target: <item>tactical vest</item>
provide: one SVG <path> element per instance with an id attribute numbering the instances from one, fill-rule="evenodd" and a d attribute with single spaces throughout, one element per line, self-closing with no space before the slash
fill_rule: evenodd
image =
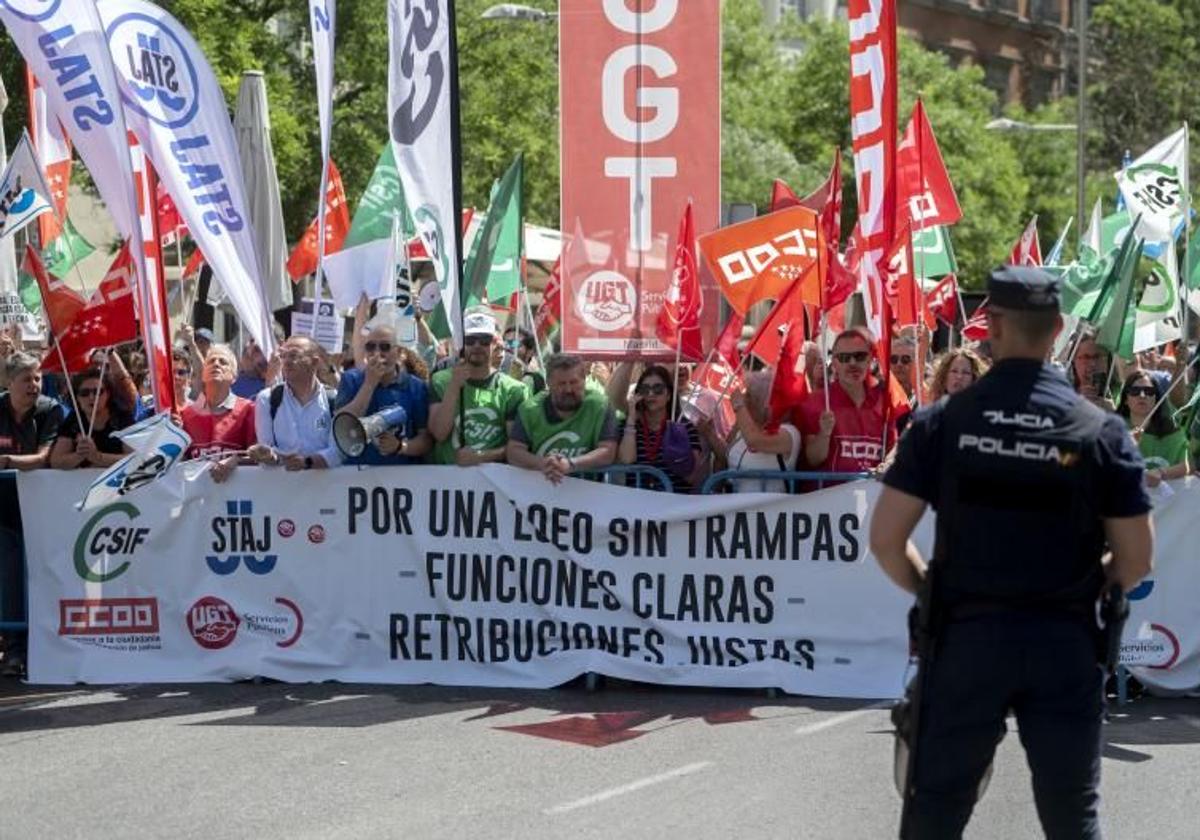
<path id="1" fill-rule="evenodd" d="M 968 606 L 1086 610 L 1094 603 L 1102 587 L 1103 528 L 1099 513 L 1097 440 L 1106 415 L 1079 397 L 1071 405 L 1047 406 L 1007 397 L 997 381 L 965 390 L 946 403 L 942 414 L 943 432 L 933 572 L 938 603 L 950 608 Z"/>
<path id="2" fill-rule="evenodd" d="M 600 393 L 586 390 L 581 406 L 570 418 L 553 422 L 548 419 L 546 413 L 546 404 L 550 396 L 549 392 L 544 392 L 524 403 L 518 413 L 529 440 L 529 450 L 538 455 L 557 453 L 572 458 L 585 454 L 596 448 L 608 408 L 606 397 Z"/>

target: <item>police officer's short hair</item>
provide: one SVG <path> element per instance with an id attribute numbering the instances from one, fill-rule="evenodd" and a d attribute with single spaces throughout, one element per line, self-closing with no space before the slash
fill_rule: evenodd
<path id="1" fill-rule="evenodd" d="M 9 356 L 5 363 L 5 367 L 7 378 L 11 381 L 23 373 L 28 370 L 37 370 L 40 366 L 39 360 L 34 356 L 23 351 L 17 351 Z"/>

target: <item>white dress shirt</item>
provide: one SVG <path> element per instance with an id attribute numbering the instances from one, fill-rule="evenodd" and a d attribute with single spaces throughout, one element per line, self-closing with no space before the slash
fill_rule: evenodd
<path id="1" fill-rule="evenodd" d="M 287 384 L 283 384 L 283 396 L 273 421 L 270 414 L 270 396 L 272 388 L 265 389 L 256 396 L 255 425 L 258 443 L 269 446 L 280 454 L 320 455 L 329 467 L 339 466 L 341 460 L 340 453 L 333 441 L 331 407 L 324 388 L 317 381 L 313 394 L 305 404 L 301 404 Z"/>

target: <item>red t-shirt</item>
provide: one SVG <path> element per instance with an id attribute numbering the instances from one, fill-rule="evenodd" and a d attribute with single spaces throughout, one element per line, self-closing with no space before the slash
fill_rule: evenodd
<path id="1" fill-rule="evenodd" d="M 232 409 L 214 414 L 193 404 L 186 406 L 181 413 L 182 424 L 185 432 L 191 437 L 192 443 L 187 454 L 188 458 L 221 452 L 245 450 L 256 443 L 254 402 L 237 396 Z"/>
<path id="2" fill-rule="evenodd" d="M 808 464 L 810 469 L 831 472 L 856 472 L 872 470 L 880 464 L 883 458 L 884 401 L 880 387 L 867 388 L 863 404 L 857 407 L 840 384 L 832 381 L 829 388 L 830 410 L 836 418 L 827 457 L 822 464 Z M 818 434 L 820 415 L 825 411 L 825 399 L 823 390 L 811 394 L 794 412 L 794 419 L 805 439 Z M 895 445 L 894 423 L 888 432 L 888 448 Z"/>

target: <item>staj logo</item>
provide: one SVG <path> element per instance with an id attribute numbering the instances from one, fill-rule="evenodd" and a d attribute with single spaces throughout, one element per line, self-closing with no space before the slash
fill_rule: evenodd
<path id="1" fill-rule="evenodd" d="M 102 583 L 110 581 L 124 573 L 129 567 L 131 559 L 139 547 L 145 545 L 150 535 L 150 528 L 124 524 L 140 517 L 140 510 L 129 502 L 118 502 L 99 509 L 85 524 L 78 534 L 74 547 L 74 563 L 76 571 L 81 578 L 91 583 Z M 114 518 L 114 513 L 124 518 Z"/>
<path id="2" fill-rule="evenodd" d="M 241 562 L 253 574 L 266 575 L 275 569 L 278 558 L 277 554 L 272 553 L 272 524 L 270 516 L 254 517 L 254 505 L 252 500 L 227 500 L 226 505 L 226 515 L 213 518 L 211 522 L 213 537 L 211 544 L 212 554 L 206 555 L 206 562 L 211 571 L 219 575 L 230 575 L 236 572 Z"/>
<path id="3" fill-rule="evenodd" d="M 197 73 L 190 56 L 181 39 L 166 22 L 141 13 L 128 13 L 117 18 L 108 26 L 107 35 L 118 69 L 134 96 L 122 95 L 127 107 L 168 129 L 182 128 L 193 120 L 199 108 L 199 86 Z"/>

